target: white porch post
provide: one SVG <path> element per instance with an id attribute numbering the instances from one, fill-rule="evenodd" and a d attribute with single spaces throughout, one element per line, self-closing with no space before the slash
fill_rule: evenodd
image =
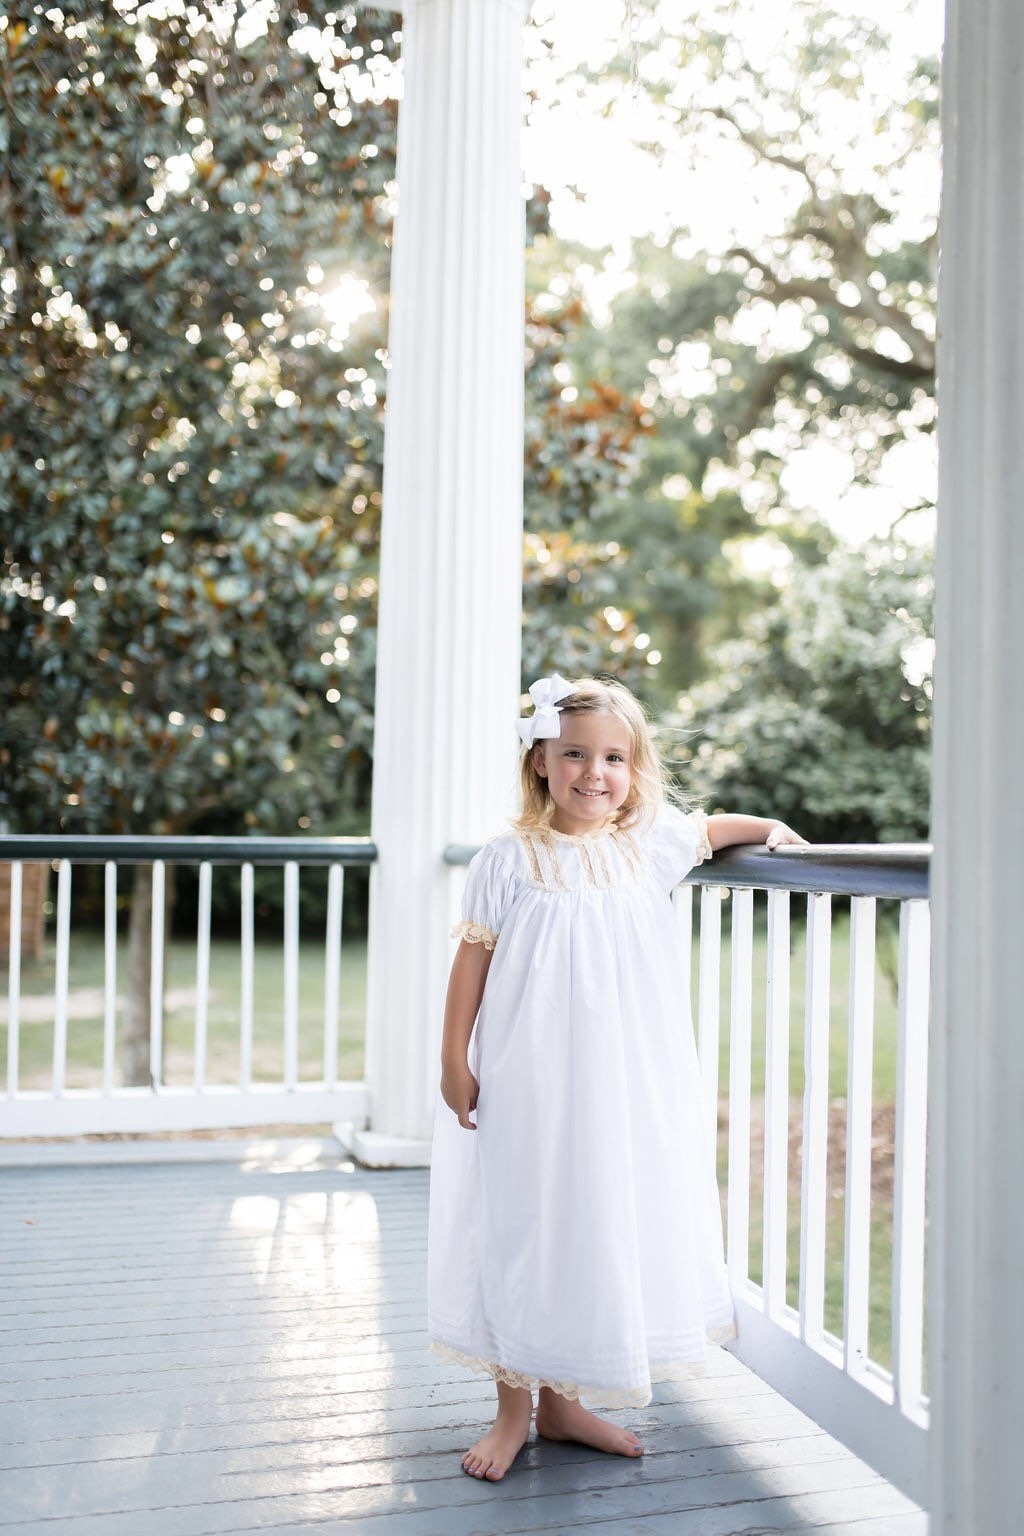
<path id="1" fill-rule="evenodd" d="M 1021 966 L 1024 902 L 1024 303 L 1017 272 L 1024 239 L 1024 11 L 1019 0 L 949 0 L 944 89 L 945 168 L 940 310 L 940 479 L 934 796 L 935 1070 L 933 1082 L 931 1384 L 933 1403 L 932 1536 L 1018 1531 L 1021 1527 L 1020 1425 L 1024 1417 L 1024 1219 L 1024 1017 Z"/>
<path id="2" fill-rule="evenodd" d="M 377 671 L 373 835 L 380 851 L 371 896 L 367 1061 L 372 1130 L 345 1138 L 363 1161 L 384 1164 L 426 1162 L 439 1072 L 438 1050 L 451 921 L 450 873 L 441 856 L 448 843 L 482 841 L 507 815 L 511 797 L 519 684 L 523 469 L 524 241 L 521 159 L 524 0 L 406 0 L 403 9 L 404 98 L 400 107 L 398 149 L 399 204 L 392 269 Z"/>

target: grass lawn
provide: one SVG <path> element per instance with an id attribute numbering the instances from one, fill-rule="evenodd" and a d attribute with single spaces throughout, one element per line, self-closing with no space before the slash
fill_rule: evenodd
<path id="1" fill-rule="evenodd" d="M 871 1358 L 887 1367 L 891 1356 L 892 1231 L 892 1143 L 895 1107 L 897 1027 L 896 969 L 898 952 L 898 912 L 896 903 L 879 903 L 875 985 L 873 1084 L 871 1261 L 869 1339 Z M 829 1049 L 829 1120 L 825 1300 L 825 1327 L 842 1337 L 845 1200 L 845 1120 L 847 1081 L 847 1032 L 849 992 L 849 915 L 837 904 L 832 926 Z M 787 1300 L 796 1306 L 799 1292 L 800 1201 L 804 1031 L 803 1016 L 806 967 L 804 901 L 795 897 L 791 903 L 790 1116 L 787 1263 Z M 761 1281 L 763 1174 L 763 1101 L 765 1064 L 766 906 L 763 896 L 755 899 L 753 974 L 752 1081 L 752 1121 L 750 1177 L 750 1276 Z M 720 1086 L 727 1089 L 729 1068 L 729 989 L 730 973 L 729 900 L 723 909 Z M 721 1187 L 726 1188 L 728 1100 L 724 1090 L 720 1098 L 719 1165 Z M 694 902 L 693 1007 L 696 1016 L 698 902 Z"/>
<path id="2" fill-rule="evenodd" d="M 100 1086 L 102 1073 L 104 960 L 101 934 L 87 929 L 74 933 L 70 961 L 67 1086 L 80 1088 Z M 238 1082 L 240 1056 L 240 947 L 231 940 L 214 940 L 211 945 L 206 1079 L 210 1083 Z M 279 1082 L 283 1074 L 283 945 L 261 938 L 255 946 L 253 990 L 253 1080 Z M 174 940 L 167 950 L 164 1028 L 166 1083 L 183 1086 L 192 1080 L 195 1018 L 195 947 L 190 941 Z M 20 1029 L 20 1084 L 26 1088 L 44 1088 L 52 1081 L 54 957 L 51 947 L 39 961 L 25 964 L 22 976 L 23 1007 Z M 342 1080 L 360 1079 L 363 1073 L 366 977 L 366 944 L 352 939 L 342 946 L 340 987 L 338 1073 Z M 299 1076 L 307 1080 L 323 1077 L 324 951 L 322 942 L 310 941 L 299 944 Z M 127 954 L 124 944 L 118 950 L 118 978 L 126 976 Z"/>
<path id="3" fill-rule="evenodd" d="M 872 1193 L 871 1357 L 887 1365 L 891 1347 L 892 1136 L 896 1073 L 895 910 L 880 904 L 875 1006 L 874 1105 Z M 846 1054 L 847 1041 L 849 928 L 847 912 L 837 908 L 833 923 L 831 992 L 826 1327 L 842 1333 L 844 1218 Z M 97 1087 L 102 1064 L 103 936 L 84 927 L 74 932 L 71 954 L 67 1086 Z M 788 1297 L 795 1306 L 798 1296 L 801 1102 L 803 1079 L 804 902 L 794 899 L 791 954 L 790 1139 L 788 1237 Z M 238 943 L 222 938 L 211 945 L 207 1082 L 237 1082 L 239 1067 L 240 964 Z M 765 1036 L 766 917 L 763 896 L 755 903 L 750 1272 L 755 1281 L 761 1278 L 762 1133 Z M 260 938 L 255 949 L 253 1070 L 256 1081 L 280 1081 L 283 1073 L 283 950 L 281 944 Z M 195 951 L 191 941 L 175 940 L 166 954 L 165 1079 L 172 1086 L 191 1082 L 195 1014 Z M 24 966 L 20 1080 L 23 1087 L 47 1087 L 52 1074 L 54 960 L 52 949 L 41 960 Z M 338 1070 L 341 1080 L 361 1078 L 363 1071 L 367 948 L 359 941 L 346 941 L 342 951 Z M 313 1080 L 321 1076 L 323 1045 L 323 943 L 312 939 L 299 947 L 299 1077 Z M 723 920 L 720 1085 L 728 1085 L 729 901 L 725 901 Z M 720 1120 L 720 1172 L 725 1185 L 728 1103 L 723 1093 Z M 119 977 L 125 974 L 126 954 L 119 949 Z M 695 993 L 697 970 L 695 942 L 693 976 Z"/>

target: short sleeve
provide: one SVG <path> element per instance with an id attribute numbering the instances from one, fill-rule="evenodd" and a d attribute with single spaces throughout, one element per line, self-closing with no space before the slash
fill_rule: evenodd
<path id="1" fill-rule="evenodd" d="M 474 857 L 468 867 L 462 902 L 462 919 L 452 931 L 452 936 L 470 943 L 482 943 L 486 949 L 493 950 L 516 893 L 516 878 L 513 872 L 491 845 L 485 845 Z"/>
<path id="2" fill-rule="evenodd" d="M 649 835 L 650 854 L 661 884 L 670 890 L 681 881 L 694 866 L 713 856 L 708 836 L 708 817 L 700 809 L 685 814 L 675 806 L 667 805 L 661 808 Z"/>

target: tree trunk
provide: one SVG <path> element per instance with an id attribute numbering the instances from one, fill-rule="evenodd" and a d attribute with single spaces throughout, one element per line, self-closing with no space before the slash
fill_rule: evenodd
<path id="1" fill-rule="evenodd" d="M 153 869 L 152 864 L 140 864 L 136 866 L 130 914 L 127 976 L 122 1063 L 122 1076 L 125 1086 L 153 1086 L 150 1059 L 151 1017 Z M 173 905 L 173 865 L 165 865 L 164 945 L 170 933 L 170 918 Z"/>

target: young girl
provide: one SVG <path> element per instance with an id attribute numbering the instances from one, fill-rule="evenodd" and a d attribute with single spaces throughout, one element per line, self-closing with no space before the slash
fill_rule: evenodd
<path id="1" fill-rule="evenodd" d="M 536 1433 L 634 1457 L 644 1450 L 633 1434 L 583 1408 L 580 1397 L 599 1407 L 649 1403 L 652 1383 L 702 1361 L 707 1343 L 732 1336 L 733 1310 L 725 1272 L 711 1128 L 704 1123 L 698 1066 L 669 894 L 694 865 L 726 845 L 759 841 L 771 848 L 804 840 L 779 822 L 754 816 L 686 814 L 667 802 L 665 780 L 640 706 L 624 686 L 587 679 L 570 684 L 555 674 L 530 688 L 536 711 L 520 723 L 522 812 L 512 830 L 489 841 L 469 866 L 445 1008 L 441 1092 L 432 1159 L 429 1243 L 429 1333 L 434 1350 L 495 1378 L 499 1405 L 494 1425 L 462 1458 L 465 1472 L 500 1481 L 528 1437 L 537 1387 Z"/>

